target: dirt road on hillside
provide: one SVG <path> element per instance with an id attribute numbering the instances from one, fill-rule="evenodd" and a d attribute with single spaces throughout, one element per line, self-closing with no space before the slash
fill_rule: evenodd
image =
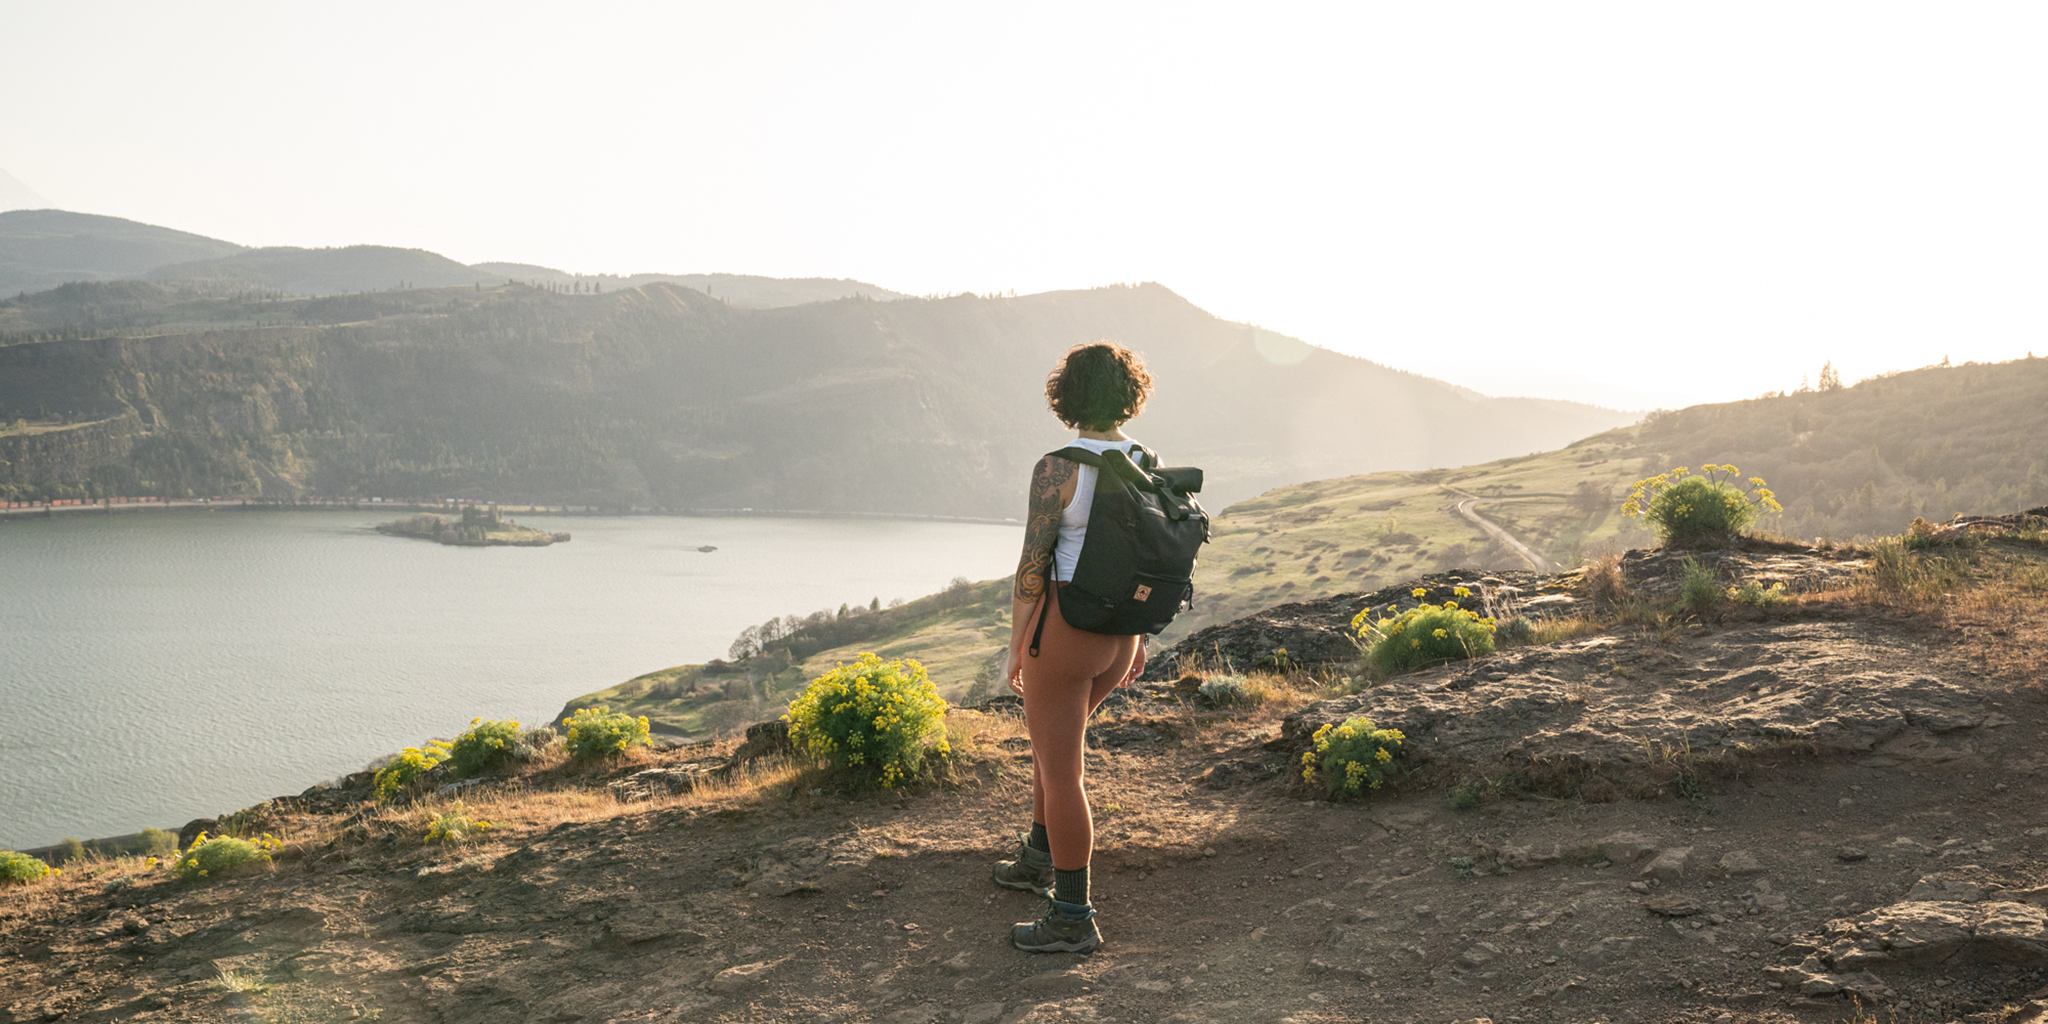
<path id="1" fill-rule="evenodd" d="M 1467 498 L 1458 502 L 1456 509 L 1463 516 L 1479 526 L 1487 533 L 1515 552 L 1534 570 L 1540 572 L 1559 571 L 1563 567 L 1544 557 L 1496 524 L 1480 516 L 1475 509 L 1480 499 Z"/>

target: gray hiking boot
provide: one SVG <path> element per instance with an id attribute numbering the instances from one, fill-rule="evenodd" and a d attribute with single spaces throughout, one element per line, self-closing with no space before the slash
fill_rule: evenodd
<path id="1" fill-rule="evenodd" d="M 1018 833 L 1018 853 L 1016 859 L 999 861 L 991 872 L 991 877 L 998 885 L 1015 890 L 1029 891 L 1049 896 L 1054 883 L 1054 870 L 1049 852 L 1037 850 L 1029 846 L 1024 833 Z"/>
<path id="2" fill-rule="evenodd" d="M 1060 952 L 1083 953 L 1092 952 L 1101 945 L 1101 937 L 1094 920 L 1095 912 L 1092 905 L 1063 903 L 1048 897 L 1046 913 L 1036 921 L 1016 923 L 1011 930 L 1011 942 L 1017 949 L 1028 952 Z"/>

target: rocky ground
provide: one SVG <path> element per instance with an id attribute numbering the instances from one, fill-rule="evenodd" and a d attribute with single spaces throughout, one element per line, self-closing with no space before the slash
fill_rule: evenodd
<path id="1" fill-rule="evenodd" d="M 1167 658 L 1096 719 L 1088 764 L 1099 829 L 1095 890 L 1106 946 L 1093 956 L 1018 954 L 1003 942 L 1008 923 L 1037 915 L 1039 900 L 990 885 L 985 870 L 1028 816 L 1030 747 L 1005 701 L 951 716 L 960 751 L 949 782 L 909 794 L 842 795 L 775 761 L 774 730 L 759 730 L 744 749 L 673 749 L 596 773 L 555 766 L 450 792 L 500 823 L 487 842 L 449 852 L 421 844 L 422 812 L 365 805 L 360 780 L 257 811 L 290 840 L 274 871 L 190 886 L 117 860 L 0 894 L 0 1020 L 508 1021 L 874 1021 L 963 1024 L 1035 1021 L 2033 1021 L 2047 1011 L 2048 809 L 2039 797 L 2048 713 L 2033 652 L 2048 633 L 2039 572 L 1979 582 L 1971 597 L 1909 607 L 1857 591 L 1857 553 L 1783 550 L 1742 554 L 1727 576 L 1778 572 L 1804 592 L 1772 609 L 1589 624 L 1568 639 L 1400 677 L 1351 695 L 1320 689 L 1352 657 L 1325 641 L 1365 604 L 1401 601 L 1407 590 L 1293 606 L 1188 638 L 1245 667 L 1286 647 L 1297 668 L 1272 704 L 1248 711 L 1207 707 Z M 1357 715 L 1408 734 L 1403 779 L 1365 798 L 1331 802 L 1299 783 L 1299 752 L 1316 725 Z M 1462 575 L 1418 581 L 1425 592 L 1475 586 L 1486 601 L 1598 616 L 1584 578 Z M 1622 588 L 1654 594 L 1669 562 L 1646 556 L 1619 567 Z"/>

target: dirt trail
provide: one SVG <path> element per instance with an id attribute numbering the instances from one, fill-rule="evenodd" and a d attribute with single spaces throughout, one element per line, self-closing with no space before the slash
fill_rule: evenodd
<path id="1" fill-rule="evenodd" d="M 1482 499 L 1467 498 L 1459 501 L 1455 507 L 1458 512 L 1493 537 L 1512 550 L 1537 572 L 1556 572 L 1562 567 L 1541 555 L 1499 526 L 1478 514 L 1476 508 Z"/>
<path id="2" fill-rule="evenodd" d="M 416 833 L 370 815 L 270 874 L 190 887 L 151 876 L 78 874 L 0 917 L 0 1024 L 29 1020 L 723 1022 L 787 1021 L 982 1024 L 1065 1021 L 1848 1021 L 1853 990 L 1900 1021 L 1954 1021 L 2028 1001 L 2048 982 L 2048 920 L 2026 921 L 2048 898 L 2048 806 L 2038 799 L 2048 713 L 2037 693 L 1982 674 L 1968 646 L 1910 620 L 1819 613 L 1671 636 L 1617 631 L 1584 648 L 1530 648 L 1418 675 L 1340 702 L 1238 712 L 1203 708 L 1169 682 L 1133 688 L 1092 727 L 1088 769 L 1099 826 L 1095 892 L 1107 945 L 1094 956 L 1017 954 L 1003 942 L 1008 924 L 1037 914 L 1039 900 L 990 885 L 985 871 L 1028 815 L 1029 744 L 1003 709 L 957 713 L 973 752 L 958 785 L 918 794 L 847 798 L 785 786 L 696 803 L 667 801 L 507 834 L 463 854 L 423 849 Z M 1301 790 L 1298 747 L 1281 734 L 1284 713 L 1414 715 L 1412 778 L 1366 798 L 1330 803 Z M 1916 959 L 1881 916 L 1901 906 L 1958 907 L 1941 957 Z M 1724 738 L 1725 758 L 1693 761 L 1673 752 L 1698 728 Z M 1578 729 L 1587 761 L 1563 765 L 1541 738 Z M 213 983 L 223 969 L 268 983 L 268 993 L 232 993 Z M 1897 703 L 1898 717 L 1828 713 L 1832 693 L 1859 709 Z M 1762 740 L 1720 722 L 1751 706 Z M 1639 715 L 1653 693 L 1675 702 L 1661 721 Z M 1807 685 L 1804 664 L 1832 656 L 1825 684 Z M 1454 810 L 1448 792 L 1481 794 L 1474 809 Z M 702 752 L 675 751 L 654 766 L 675 769 Z"/>

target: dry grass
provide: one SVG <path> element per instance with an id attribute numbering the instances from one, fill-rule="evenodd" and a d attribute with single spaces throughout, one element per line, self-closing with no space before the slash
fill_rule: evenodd
<path id="1" fill-rule="evenodd" d="M 1588 616 L 1570 616 L 1566 617 L 1555 617 L 1533 618 L 1529 620 L 1531 629 L 1528 645 L 1539 646 L 1563 642 L 1598 633 L 1606 627 L 1598 619 Z"/>
<path id="2" fill-rule="evenodd" d="M 1621 567 L 1622 559 L 1621 554 L 1610 554 L 1588 562 L 1581 573 L 1580 582 L 1581 596 L 1590 600 L 1598 607 L 1616 607 L 1628 603 L 1632 597 L 1631 587 Z"/>

